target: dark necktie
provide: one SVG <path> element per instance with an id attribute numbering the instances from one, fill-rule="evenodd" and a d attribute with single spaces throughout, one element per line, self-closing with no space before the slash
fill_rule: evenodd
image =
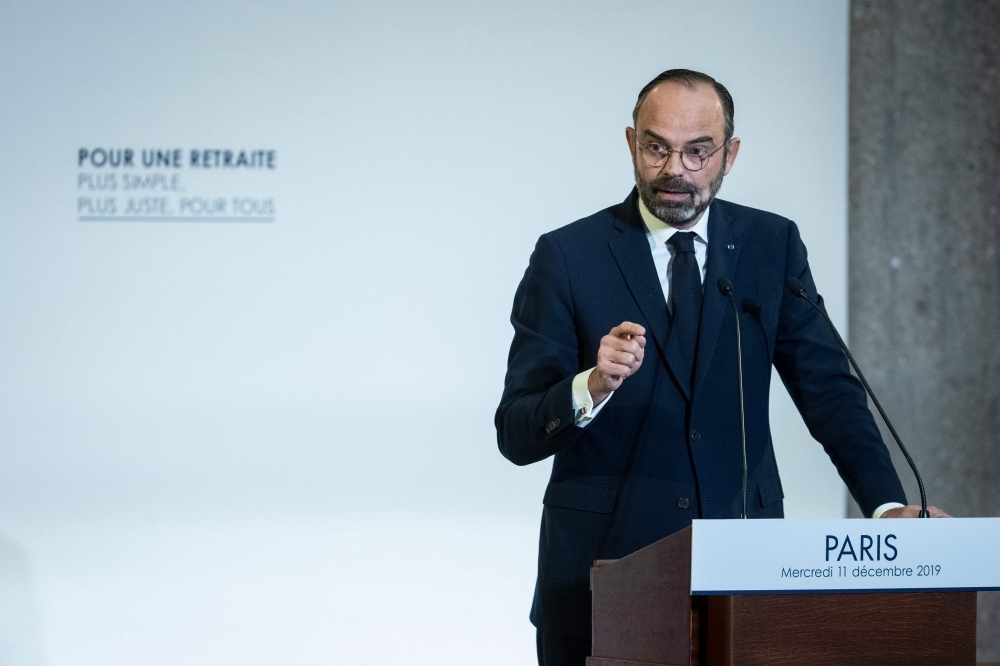
<path id="1" fill-rule="evenodd" d="M 681 349 L 693 372 L 702 301 L 701 271 L 696 258 L 694 247 L 694 240 L 697 235 L 693 232 L 676 232 L 667 241 L 674 250 L 670 288 L 672 304 L 672 335 L 676 336 Z"/>

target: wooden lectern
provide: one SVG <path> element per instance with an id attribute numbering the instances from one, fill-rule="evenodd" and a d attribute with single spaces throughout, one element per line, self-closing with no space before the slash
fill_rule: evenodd
<path id="1" fill-rule="evenodd" d="M 975 665 L 977 592 L 752 594 L 717 596 L 691 596 L 691 527 L 687 528 L 619 560 L 596 561 L 590 577 L 593 602 L 593 656 L 587 659 L 588 666 L 766 666 L 792 664 L 828 665 L 865 664 L 912 666 Z"/>

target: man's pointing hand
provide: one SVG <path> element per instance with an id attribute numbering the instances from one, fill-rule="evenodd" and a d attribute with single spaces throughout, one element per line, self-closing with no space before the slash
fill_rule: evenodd
<path id="1" fill-rule="evenodd" d="M 626 378 L 637 372 L 642 363 L 646 341 L 644 336 L 645 330 L 643 326 L 630 322 L 624 322 L 611 330 L 609 334 L 603 337 L 597 355 L 597 364 L 588 381 L 588 387 L 595 406 L 604 401 L 610 393 L 618 389 Z"/>

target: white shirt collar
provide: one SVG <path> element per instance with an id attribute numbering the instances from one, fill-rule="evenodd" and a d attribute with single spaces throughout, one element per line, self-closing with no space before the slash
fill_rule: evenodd
<path id="1" fill-rule="evenodd" d="M 666 245 L 666 241 L 679 230 L 667 224 L 652 214 L 644 204 L 641 198 L 638 198 L 638 206 L 640 215 L 653 241 L 654 248 Z M 710 206 L 695 225 L 686 231 L 695 232 L 697 236 L 696 240 L 708 245 L 708 223 L 710 212 Z"/>

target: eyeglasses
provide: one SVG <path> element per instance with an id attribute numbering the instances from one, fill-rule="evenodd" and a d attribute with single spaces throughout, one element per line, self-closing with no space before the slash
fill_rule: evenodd
<path id="1" fill-rule="evenodd" d="M 682 165 L 689 171 L 697 171 L 702 170 L 713 155 L 728 145 L 728 141 L 711 151 L 703 146 L 697 146 L 680 150 L 670 150 L 661 144 L 654 142 L 642 144 L 636 140 L 636 145 L 640 152 L 646 165 L 652 168 L 661 168 L 668 160 L 671 154 L 676 153 L 680 155 Z"/>

